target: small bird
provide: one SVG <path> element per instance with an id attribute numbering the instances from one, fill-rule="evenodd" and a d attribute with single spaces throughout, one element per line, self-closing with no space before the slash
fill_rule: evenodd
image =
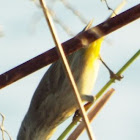
<path id="1" fill-rule="evenodd" d="M 31 101 L 31 103 L 27 113 L 21 125 L 18 135 L 17 140 L 46 140 L 50 139 L 50 138 L 54 132 L 57 126 L 63 122 L 73 114 L 78 108 L 78 106 L 75 97 L 74 97 L 72 88 L 66 74 L 65 73 L 61 60 L 58 60 L 50 66 L 50 67 L 43 77 L 36 90 Z M 99 63 L 98 59 L 99 57 L 101 44 L 103 40 L 103 38 L 102 38 L 95 41 L 88 46 L 84 47 L 81 49 L 68 56 L 67 57 L 68 62 L 69 64 L 80 94 L 81 98 L 83 102 L 88 102 L 93 100 L 93 96 L 91 96 L 91 94 L 95 81 L 97 77 L 99 67 Z M 85 27 L 84 31 L 88 29 L 91 23 L 86 27 Z"/>

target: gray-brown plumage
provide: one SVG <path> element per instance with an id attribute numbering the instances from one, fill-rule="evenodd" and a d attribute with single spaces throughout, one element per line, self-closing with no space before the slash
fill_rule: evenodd
<path id="1" fill-rule="evenodd" d="M 42 79 L 40 83 L 33 96 L 30 106 L 26 115 L 21 125 L 20 131 L 19 131 L 18 135 L 17 140 L 47 140 L 50 138 L 54 131 L 57 126 L 64 121 L 70 116 L 78 109 L 76 101 L 71 86 L 63 68 L 62 64 L 60 60 L 59 60 L 53 64 L 52 65 L 45 74 Z M 73 74 L 75 80 L 80 94 L 83 101 L 89 101 L 91 96 L 90 95 L 97 75 L 98 69 L 98 61 L 97 61 L 99 53 L 100 43 L 98 48 L 96 42 L 90 46 L 83 48 L 78 51 L 67 57 Z M 96 51 L 96 54 L 95 54 L 91 51 Z"/>

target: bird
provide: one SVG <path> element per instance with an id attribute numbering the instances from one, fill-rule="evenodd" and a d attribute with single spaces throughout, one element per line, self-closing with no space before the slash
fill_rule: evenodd
<path id="1" fill-rule="evenodd" d="M 37 88 L 33 96 L 28 110 L 22 122 L 17 138 L 17 140 L 49 140 L 55 131 L 58 125 L 65 121 L 68 118 L 78 109 L 78 105 L 76 101 L 74 94 L 73 96 L 73 91 L 62 64 L 60 59 L 53 63 L 44 75 Z M 75 52 L 68 56 L 67 57 L 68 62 L 78 89 L 83 103 L 88 102 L 93 102 L 92 90 L 94 86 L 98 74 L 99 66 L 99 61 L 100 51 L 101 45 L 103 41 L 103 37 L 97 40 Z M 91 21 L 83 30 L 82 32 L 89 29 L 91 25 Z"/>

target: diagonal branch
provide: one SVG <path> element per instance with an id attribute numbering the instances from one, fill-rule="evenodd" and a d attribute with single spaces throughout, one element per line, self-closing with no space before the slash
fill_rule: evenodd
<path id="1" fill-rule="evenodd" d="M 85 124 L 86 130 L 87 128 L 87 133 L 89 137 L 90 140 L 93 140 L 94 138 L 91 127 L 90 128 L 90 124 L 87 115 L 86 117 L 86 112 L 82 104 L 82 98 L 81 100 L 80 95 L 75 81 L 71 70 L 66 57 L 63 49 L 56 32 L 53 22 L 49 13 L 49 11 L 45 3 L 45 1 L 41 0 L 40 1 L 40 3 L 42 7 L 44 14 L 50 30 L 52 37 L 57 49 L 59 55 L 61 60 L 62 60 L 62 63 L 64 67 L 65 72 L 67 75 L 67 77 L 70 83 L 71 87 L 73 91 L 73 95 L 74 95 L 80 110 L 83 120 Z"/>
<path id="2" fill-rule="evenodd" d="M 139 18 L 140 16 L 140 4 L 138 4 L 138 5 L 122 13 L 117 16 L 110 19 L 84 32 L 79 34 L 73 38 L 63 43 L 62 44 L 63 47 L 66 55 L 69 55 L 75 51 L 76 51 L 81 48 L 102 37 L 109 34 L 114 31 Z M 52 48 L 51 50 L 47 51 L 20 65 L 0 75 L 0 89 L 32 73 L 49 64 L 54 62 L 59 59 L 56 48 Z"/>

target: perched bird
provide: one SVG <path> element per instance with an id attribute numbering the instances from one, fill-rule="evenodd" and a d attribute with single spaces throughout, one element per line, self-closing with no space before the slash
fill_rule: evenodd
<path id="1" fill-rule="evenodd" d="M 30 106 L 26 115 L 21 125 L 17 139 L 18 140 L 48 140 L 52 135 L 57 126 L 60 124 L 73 114 L 78 108 L 75 97 L 74 97 L 72 88 L 63 68 L 63 66 L 61 60 L 58 60 L 50 66 L 50 67 L 43 77 L 36 90 L 33 96 Z M 101 44 L 103 40 L 103 38 L 102 38 L 79 50 L 68 56 L 67 57 L 68 61 L 74 77 L 76 83 L 81 97 L 83 101 L 92 101 L 94 97 L 90 95 L 92 90 L 97 76 L 99 65 L 98 59 L 100 51 Z M 83 30 L 87 30 L 89 28 L 89 24 L 88 26 Z"/>

